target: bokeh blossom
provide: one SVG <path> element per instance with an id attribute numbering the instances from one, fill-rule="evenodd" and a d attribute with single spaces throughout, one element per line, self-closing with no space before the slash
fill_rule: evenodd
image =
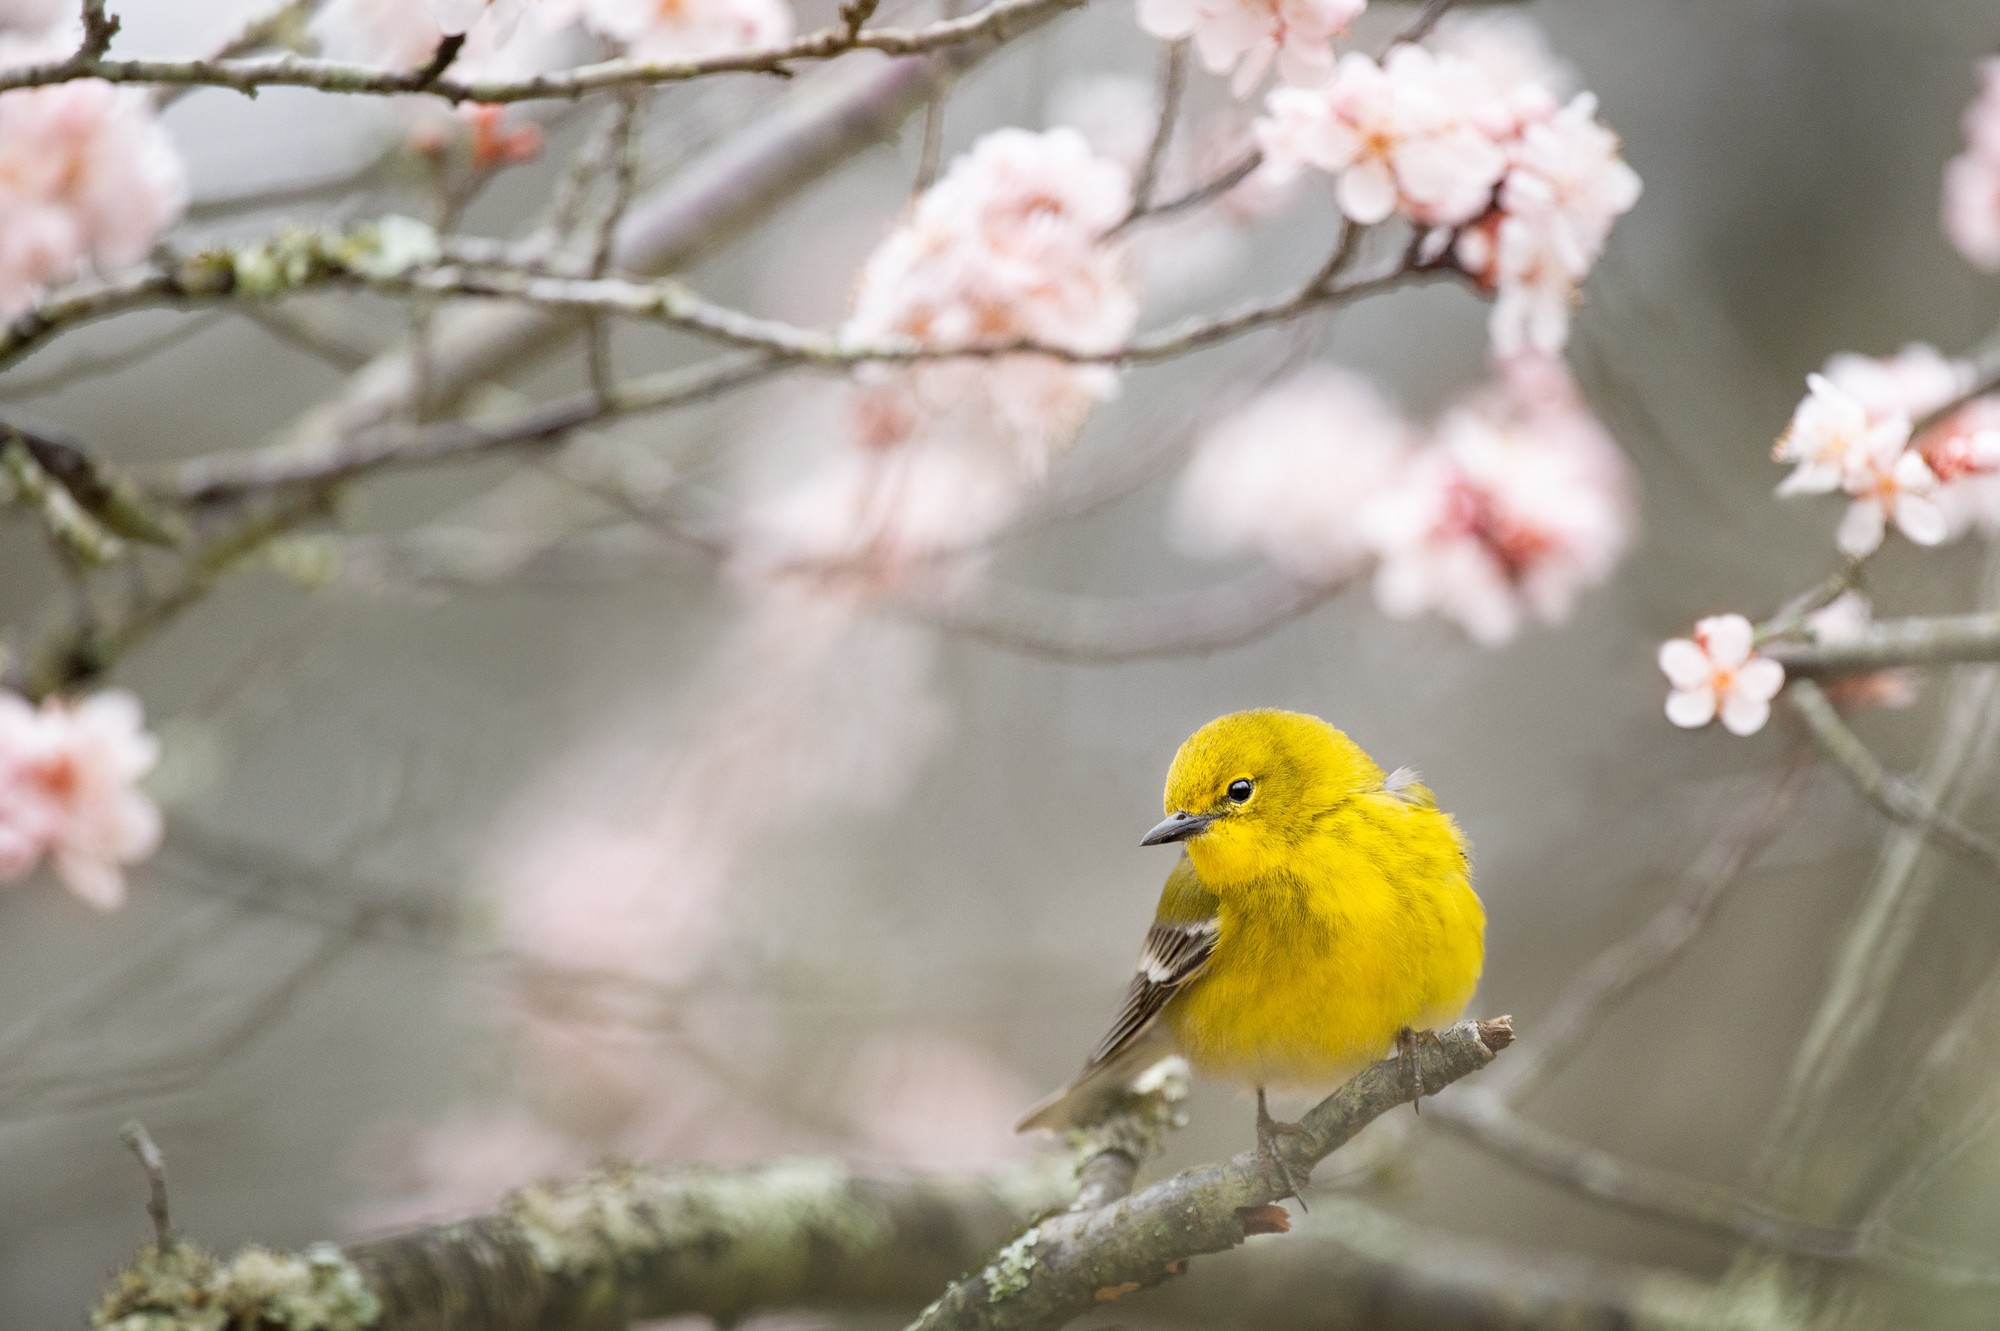
<path id="1" fill-rule="evenodd" d="M 158 742 L 145 730 L 140 702 L 129 693 L 111 689 L 76 702 L 54 698 L 37 707 L 12 692 L 0 692 L 0 881 L 19 880 L 47 858 L 69 889 L 98 910 L 113 910 L 125 901 L 124 867 L 148 857 L 162 836 L 160 811 L 137 785 L 158 759 Z"/>
<path id="2" fill-rule="evenodd" d="M 1632 540 L 1635 522 L 1630 469 L 1622 454 L 1583 402 L 1559 361 L 1520 360 L 1503 363 L 1500 382 L 1445 415 L 1405 476 L 1368 514 L 1369 535 L 1380 561 L 1375 583 L 1377 604 L 1395 618 L 1435 611 L 1459 624 L 1475 641 L 1492 645 L 1512 639 L 1529 621 L 1556 623 L 1568 616 L 1579 593 L 1606 580 Z"/>
<path id="3" fill-rule="evenodd" d="M 1980 61 L 1981 91 L 1967 109 L 1962 122 L 1967 144 L 1965 151 L 1951 160 L 1944 171 L 1942 223 L 1946 237 L 1967 261 L 1986 272 L 2000 272 L 2000 56 Z"/>
<path id="4" fill-rule="evenodd" d="M 1097 155 L 1079 132 L 1060 128 L 1041 133 L 1007 128 L 984 136 L 917 200 L 908 218 L 883 241 L 863 267 L 843 337 L 864 345 L 904 342 L 943 348 L 1027 340 L 1081 352 L 1107 351 L 1125 340 L 1137 320 L 1137 303 L 1121 249 L 1105 238 L 1129 207 L 1129 176 L 1118 164 Z M 871 371 L 853 414 L 854 441 L 863 448 L 896 448 L 933 430 L 1012 453 L 1035 474 L 1075 435 L 1094 404 L 1116 393 L 1117 374 L 1108 368 L 1025 354 L 936 361 Z"/>
<path id="5" fill-rule="evenodd" d="M 88 269 L 109 270 L 140 261 L 163 232 L 180 219 L 188 196 L 183 161 L 144 92 L 89 79 L 0 93 L 0 320 L 16 317 L 50 287 L 73 279 Z M 0 41 L 0 69 L 47 53 L 38 48 Z"/>
<path id="6" fill-rule="evenodd" d="M 1298 373 L 1227 416 L 1203 436 L 1182 478 L 1176 508 L 1176 528 L 1183 545 L 1203 555 L 1254 551 L 1309 582 L 1331 583 L 1357 572 L 1372 556 L 1364 516 L 1409 466 L 1416 433 L 1367 379 L 1349 371 L 1329 367 Z"/>
<path id="7" fill-rule="evenodd" d="M 0 0 L 0 34 L 31 38 L 42 37 L 61 29 L 66 29 L 77 22 L 81 6 L 74 0 Z"/>
<path id="8" fill-rule="evenodd" d="M 1183 479 L 1176 509 L 1177 534 L 1188 549 L 1211 555 L 1253 550 L 1298 578 L 1324 585 L 1372 568 L 1376 600 L 1394 618 L 1440 613 L 1484 645 L 1509 641 L 1529 622 L 1557 623 L 1568 616 L 1581 592 L 1606 580 L 1633 537 L 1634 511 L 1630 466 L 1583 402 L 1560 361 L 1521 358 L 1501 363 L 1497 380 L 1422 431 L 1406 424 L 1369 384 L 1350 372 L 1325 368 L 1292 377 L 1224 419 L 1202 439 Z"/>
<path id="9" fill-rule="evenodd" d="M 795 18 L 786 0 L 587 0 L 587 21 L 593 29 L 624 45 L 630 54 L 641 59 L 660 60 L 708 56 L 733 51 L 780 46 L 794 34 Z"/>
<path id="10" fill-rule="evenodd" d="M 1334 68 L 1333 43 L 1366 8 L 1366 0 L 1138 0 L 1139 24 L 1148 33 L 1163 40 L 1191 39 L 1206 68 L 1215 73 L 1233 73 L 1230 86 L 1239 98 L 1254 89 L 1275 64 L 1282 78 L 1295 85 L 1310 85 L 1322 81 Z"/>
<path id="11" fill-rule="evenodd" d="M 1754 628 L 1743 615 L 1729 614 L 1700 619 L 1691 638 L 1671 639 L 1661 646 L 1657 661 L 1672 686 L 1666 704 L 1666 715 L 1673 724 L 1685 728 L 1700 728 L 1718 717 L 1731 733 L 1745 737 L 1762 729 L 1768 720 L 1771 701 L 1783 687 L 1785 675 L 1781 664 L 1754 652 Z"/>

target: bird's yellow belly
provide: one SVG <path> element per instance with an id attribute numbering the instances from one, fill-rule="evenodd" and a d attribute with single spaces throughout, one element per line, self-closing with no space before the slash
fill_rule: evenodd
<path id="1" fill-rule="evenodd" d="M 1181 1051 L 1200 1072 L 1217 1078 L 1270 1087 L 1320 1088 L 1339 1082 L 1388 1052 L 1403 1028 L 1433 1029 L 1461 1017 L 1476 987 L 1483 961 L 1483 911 L 1463 880 L 1369 904 L 1351 900 L 1337 910 L 1225 911 L 1213 962 L 1163 1013 Z"/>

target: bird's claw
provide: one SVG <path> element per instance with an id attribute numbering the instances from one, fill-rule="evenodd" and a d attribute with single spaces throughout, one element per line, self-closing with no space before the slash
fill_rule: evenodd
<path id="1" fill-rule="evenodd" d="M 1258 1087 L 1257 1092 L 1257 1111 L 1256 1130 L 1260 1151 L 1270 1162 L 1287 1189 L 1286 1195 L 1298 1202 L 1302 1212 L 1309 1210 L 1300 1191 L 1300 1182 L 1278 1147 L 1277 1138 L 1281 1136 L 1305 1137 L 1309 1134 L 1300 1124 L 1277 1121 L 1269 1114 L 1264 1087 Z"/>
<path id="2" fill-rule="evenodd" d="M 1422 1045 L 1427 1041 L 1434 1044 L 1438 1041 L 1435 1033 L 1429 1030 L 1419 1031 L 1406 1026 L 1398 1034 L 1396 1044 L 1398 1060 L 1405 1066 L 1412 1091 L 1412 1110 L 1420 1115 L 1420 1102 L 1426 1093 L 1419 1054 Z"/>

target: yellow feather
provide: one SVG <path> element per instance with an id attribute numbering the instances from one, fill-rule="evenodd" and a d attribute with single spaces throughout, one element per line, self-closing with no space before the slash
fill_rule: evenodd
<path id="1" fill-rule="evenodd" d="M 1157 1024 L 1199 1072 L 1257 1086 L 1327 1087 L 1387 1053 L 1403 1029 L 1427 1030 L 1457 1020 L 1471 999 L 1482 970 L 1484 913 L 1471 885 L 1466 845 L 1455 824 L 1410 773 L 1391 778 L 1348 737 L 1314 716 L 1267 710 L 1224 715 L 1189 738 L 1174 760 L 1166 786 L 1165 812 L 1202 824 L 1184 843 L 1187 860 L 1169 879 L 1155 919 L 1169 923 L 1214 915 L 1219 927 L 1207 963 L 1159 1009 Z M 1030 1113 L 1027 1126 L 1057 1126 L 1074 1120 L 1084 1092 L 1115 1071 L 1129 1075 L 1131 1059 L 1119 1058 L 1089 1069 L 1068 1091 Z"/>

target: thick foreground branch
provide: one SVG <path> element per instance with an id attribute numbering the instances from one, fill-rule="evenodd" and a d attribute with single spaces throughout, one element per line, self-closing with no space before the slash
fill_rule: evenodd
<path id="1" fill-rule="evenodd" d="M 173 1331 L 282 1325 L 293 1331 L 596 1331 L 641 1319 L 699 1313 L 726 1323 L 756 1308 L 799 1307 L 901 1310 L 916 1306 L 1036 1216 L 1064 1205 L 1076 1190 L 1071 1162 L 1063 1159 L 977 1181 L 868 1176 L 829 1160 L 800 1159 L 744 1170 L 693 1167 L 617 1169 L 565 1185 L 528 1188 L 496 1212 L 465 1221 L 336 1248 L 325 1244 L 299 1255 L 250 1248 L 224 1266 L 185 1242 L 162 1252 L 150 1245 L 106 1294 L 92 1323 L 121 1331 Z"/>
<path id="2" fill-rule="evenodd" d="M 1226 1162 L 1190 1169 L 1113 1204 L 1048 1220 L 1026 1231 L 977 1274 L 955 1284 L 917 1320 L 911 1331 L 994 1331 L 1057 1326 L 1102 1303 L 1179 1274 L 1190 1257 L 1233 1249 L 1253 1233 L 1280 1231 L 1286 1224 L 1273 1205 L 1290 1191 L 1277 1163 L 1254 1146 Z M 1296 1135 L 1280 1135 L 1275 1146 L 1290 1174 L 1299 1177 L 1384 1112 L 1413 1100 L 1417 1084 L 1401 1061 L 1390 1058 L 1363 1071 L 1306 1115 Z M 1465 1021 L 1420 1046 L 1421 1085 L 1433 1092 L 1483 1067 L 1514 1038 L 1509 1018 L 1489 1023 Z"/>

